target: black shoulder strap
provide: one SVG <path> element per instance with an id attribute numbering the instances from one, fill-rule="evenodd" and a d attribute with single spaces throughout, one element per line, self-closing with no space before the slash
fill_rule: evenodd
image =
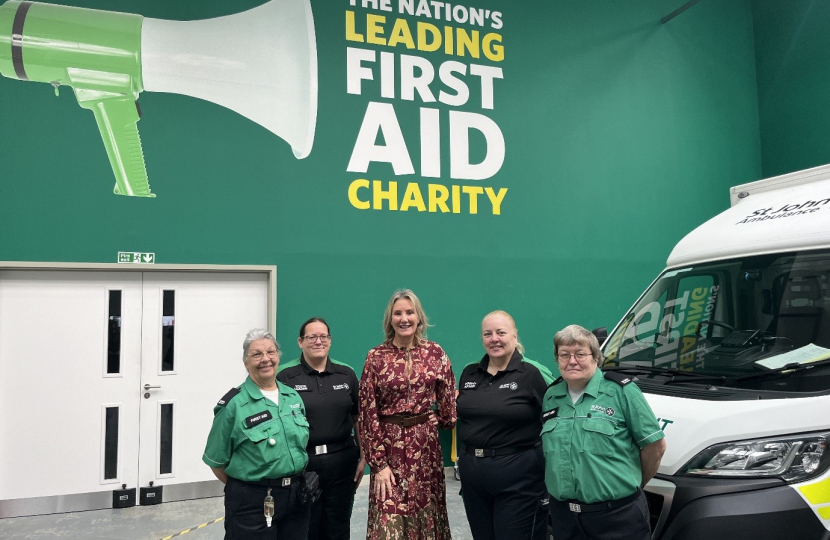
<path id="1" fill-rule="evenodd" d="M 557 384 L 563 380 L 564 379 L 560 376 L 551 383 L 549 384 L 547 388 L 549 388 Z"/>
<path id="2" fill-rule="evenodd" d="M 240 390 L 235 387 L 230 390 L 218 401 L 217 405 L 222 406 L 226 406 L 236 395 L 240 393 Z"/>
<path id="3" fill-rule="evenodd" d="M 631 376 L 619 372 L 613 371 L 605 371 L 604 374 L 604 378 L 617 384 L 624 386 L 632 382 Z"/>

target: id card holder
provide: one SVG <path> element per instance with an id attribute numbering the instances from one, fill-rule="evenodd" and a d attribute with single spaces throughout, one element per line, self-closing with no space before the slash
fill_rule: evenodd
<path id="1" fill-rule="evenodd" d="M 271 528 L 272 521 L 274 514 L 274 499 L 271 495 L 271 488 L 268 488 L 267 494 L 264 500 L 264 515 L 267 523 L 267 527 Z"/>

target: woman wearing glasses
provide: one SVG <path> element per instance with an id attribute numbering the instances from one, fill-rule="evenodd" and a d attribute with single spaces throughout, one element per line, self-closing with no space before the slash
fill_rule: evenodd
<path id="1" fill-rule="evenodd" d="M 276 381 L 280 350 L 275 338 L 265 330 L 257 329 L 249 332 L 243 343 L 243 362 L 249 376 L 239 387 L 233 388 L 214 406 L 214 418 L 202 459 L 213 471 L 217 478 L 225 484 L 225 540 L 305 540 L 308 531 L 309 507 L 299 505 L 297 501 L 303 483 L 301 479 L 308 460 L 305 449 L 309 434 L 303 403 L 296 391 Z"/>
<path id="2" fill-rule="evenodd" d="M 328 324 L 323 318 L 313 317 L 300 326 L 298 342 L 301 352 L 300 358 L 281 365 L 276 379 L 294 389 L 302 397 L 310 427 L 309 441 L 306 449 L 309 456 L 308 470 L 318 474 L 322 491 L 320 498 L 312 504 L 308 540 L 348 540 L 350 536 L 350 520 L 355 491 L 363 478 L 366 462 L 356 444 L 353 429 L 357 422 L 358 406 L 358 380 L 352 368 L 330 358 L 331 336 Z"/>
<path id="3" fill-rule="evenodd" d="M 481 335 L 485 353 L 481 360 L 465 367 L 459 380 L 458 413 L 458 435 L 463 447 L 459 454 L 458 464 L 461 477 L 463 502 L 474 540 L 541 540 L 545 538 L 547 515 L 547 496 L 544 481 L 544 458 L 540 441 L 542 402 L 545 390 L 554 377 L 546 367 L 524 357 L 513 318 L 505 311 L 495 311 L 485 316 L 481 324 Z"/>
<path id="4" fill-rule="evenodd" d="M 597 369 L 601 356 L 598 341 L 592 333 L 581 326 L 571 325 L 555 334 L 554 350 L 562 377 L 546 391 L 544 402 L 542 437 L 545 455 L 545 483 L 552 497 L 549 504 L 555 540 L 647 540 L 651 539 L 648 504 L 641 487 L 656 473 L 665 449 L 664 436 L 651 409 L 640 390 L 627 375 L 611 371 L 604 373 Z"/>
<path id="5" fill-rule="evenodd" d="M 455 380 L 449 359 L 439 345 L 426 339 L 427 318 L 416 295 L 410 289 L 396 291 L 389 301 L 384 316 L 385 342 L 368 352 L 360 382 L 360 437 L 371 470 L 367 535 L 368 540 L 447 540 L 451 538 L 447 512 L 443 463 L 437 428 L 450 429 L 455 425 Z"/>

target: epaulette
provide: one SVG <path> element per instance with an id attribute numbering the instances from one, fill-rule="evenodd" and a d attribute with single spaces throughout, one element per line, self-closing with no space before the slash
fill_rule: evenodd
<path id="1" fill-rule="evenodd" d="M 240 393 L 240 391 L 238 388 L 234 387 L 225 394 L 217 403 L 217 405 L 222 406 L 226 406 L 236 395 Z"/>
<path id="2" fill-rule="evenodd" d="M 547 388 L 549 388 L 557 384 L 563 380 L 563 377 L 559 376 L 561 377 L 556 378 L 553 382 L 549 384 Z"/>
<path id="3" fill-rule="evenodd" d="M 604 374 L 605 379 L 609 380 L 621 386 L 624 386 L 632 382 L 633 379 L 628 375 L 614 371 L 605 371 Z"/>

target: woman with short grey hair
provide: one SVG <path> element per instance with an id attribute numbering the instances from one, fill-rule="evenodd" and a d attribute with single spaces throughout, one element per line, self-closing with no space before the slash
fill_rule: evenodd
<path id="1" fill-rule="evenodd" d="M 590 331 L 585 328 L 578 325 L 569 325 L 556 333 L 554 337 L 554 346 L 556 351 L 561 346 L 566 346 L 581 345 L 588 348 L 593 359 L 596 364 L 601 367 L 603 362 L 602 355 L 597 337 Z"/>
<path id="2" fill-rule="evenodd" d="M 628 375 L 613 371 L 603 373 L 599 368 L 601 355 L 597 338 L 584 327 L 571 325 L 555 333 L 554 350 L 561 377 L 546 390 L 543 404 L 541 436 L 545 454 L 545 484 L 551 496 L 549 504 L 554 537 L 558 540 L 649 540 L 651 536 L 648 505 L 642 488 L 656 473 L 666 446 L 665 439 L 654 414 L 642 392 Z"/>
<path id="3" fill-rule="evenodd" d="M 271 333 L 264 329 L 251 329 L 246 335 L 243 342 L 243 362 L 246 362 L 248 351 L 252 342 L 263 339 L 271 341 L 276 349 L 279 356 L 281 353 L 281 349 L 275 337 Z"/>
<path id="4" fill-rule="evenodd" d="M 240 386 L 233 388 L 221 398 L 214 408 L 214 418 L 202 459 L 212 470 L 217 478 L 225 484 L 225 540 L 305 540 L 308 532 L 310 507 L 298 504 L 298 498 L 303 487 L 302 475 L 308 460 L 306 450 L 309 434 L 304 405 L 295 390 L 275 380 L 280 358 L 279 346 L 273 335 L 264 329 L 252 329 L 243 340 L 243 362 L 249 376 Z"/>

